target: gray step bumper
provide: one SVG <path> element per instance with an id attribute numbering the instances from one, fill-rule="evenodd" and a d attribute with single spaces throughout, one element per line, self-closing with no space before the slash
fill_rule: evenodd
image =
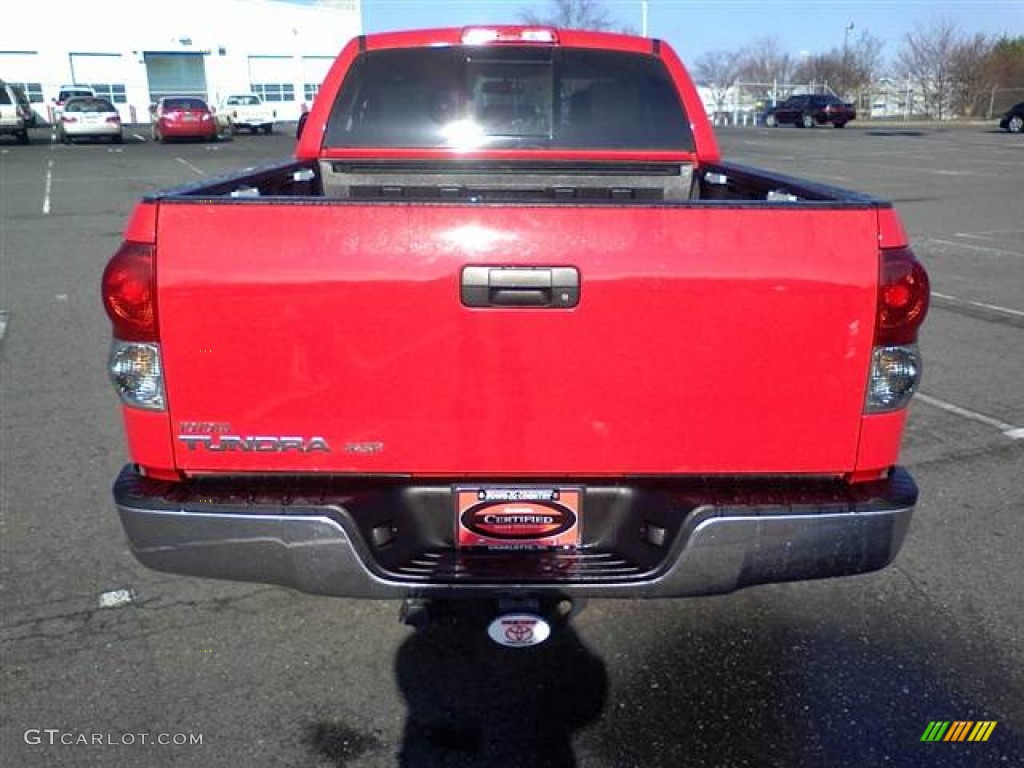
<path id="1" fill-rule="evenodd" d="M 135 557 L 149 568 L 178 574 L 275 584 L 314 594 L 372 598 L 484 596 L 520 591 L 551 592 L 582 597 L 670 597 L 724 593 L 755 584 L 850 575 L 884 568 L 896 556 L 906 533 L 918 494 L 909 473 L 897 467 L 885 480 L 851 487 L 834 480 L 742 479 L 639 481 L 629 487 L 574 483 L 585 488 L 582 548 L 573 552 L 474 553 L 453 549 L 452 485 L 412 485 L 398 481 L 233 478 L 172 483 L 148 480 L 126 466 L 114 486 L 115 501 Z"/>

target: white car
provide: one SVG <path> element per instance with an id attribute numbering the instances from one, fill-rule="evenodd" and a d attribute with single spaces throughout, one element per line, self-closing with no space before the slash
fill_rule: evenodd
<path id="1" fill-rule="evenodd" d="M 78 138 L 107 138 L 114 143 L 122 143 L 123 135 L 121 118 L 115 106 L 108 99 L 92 96 L 69 98 L 64 104 L 57 125 L 57 136 L 63 143 L 68 144 Z"/>
<path id="2" fill-rule="evenodd" d="M 218 113 L 228 116 L 236 133 L 240 128 L 245 128 L 254 133 L 261 131 L 268 134 L 273 133 L 276 117 L 276 111 L 271 107 L 257 94 L 233 94 L 226 97 L 221 103 L 218 109 Z"/>
<path id="3" fill-rule="evenodd" d="M 67 101 L 73 98 L 86 97 L 96 97 L 96 92 L 92 87 L 72 84 L 60 85 L 57 97 L 54 100 L 54 109 L 55 117 L 59 117 Z"/>

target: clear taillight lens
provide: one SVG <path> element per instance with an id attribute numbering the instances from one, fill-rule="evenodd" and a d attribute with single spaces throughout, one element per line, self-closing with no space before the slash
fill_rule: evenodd
<path id="1" fill-rule="evenodd" d="M 112 345 L 109 362 L 109 374 L 116 390 L 123 403 L 129 406 L 149 410 L 164 410 L 167 406 L 164 392 L 163 371 L 159 345 L 154 343 L 146 343 L 123 341 L 115 339 Z"/>
<path id="2" fill-rule="evenodd" d="M 919 386 L 922 373 L 922 360 L 916 343 L 911 345 L 883 346 L 874 348 L 873 352 L 870 378 L 865 411 L 869 413 L 881 413 L 893 411 L 906 407 Z"/>

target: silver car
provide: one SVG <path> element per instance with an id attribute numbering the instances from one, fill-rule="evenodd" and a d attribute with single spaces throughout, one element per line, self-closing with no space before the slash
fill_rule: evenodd
<path id="1" fill-rule="evenodd" d="M 68 144 L 79 138 L 108 138 L 114 143 L 120 143 L 124 140 L 121 118 L 115 106 L 105 98 L 90 96 L 69 99 L 63 106 L 57 125 L 57 135 L 63 143 Z"/>

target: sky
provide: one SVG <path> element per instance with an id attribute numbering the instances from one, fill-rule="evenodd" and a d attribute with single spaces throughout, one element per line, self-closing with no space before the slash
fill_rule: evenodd
<path id="1" fill-rule="evenodd" d="M 777 37 L 784 51 L 798 57 L 802 52 L 819 53 L 842 47 L 848 26 L 854 24 L 851 40 L 863 30 L 887 43 L 881 55 L 888 60 L 897 54 L 907 33 L 940 20 L 950 20 L 966 32 L 1024 37 L 1024 0 L 859 0 L 853 3 L 840 0 L 647 0 L 648 35 L 666 40 L 690 64 L 707 50 L 735 50 L 761 37 Z M 482 23 L 518 23 L 523 8 L 542 12 L 551 5 L 543 0 L 440 0 L 362 0 L 364 30 L 368 33 L 390 30 L 437 26 L 459 26 Z M 619 23 L 641 31 L 643 3 L 639 0 L 605 0 L 604 6 Z"/>

